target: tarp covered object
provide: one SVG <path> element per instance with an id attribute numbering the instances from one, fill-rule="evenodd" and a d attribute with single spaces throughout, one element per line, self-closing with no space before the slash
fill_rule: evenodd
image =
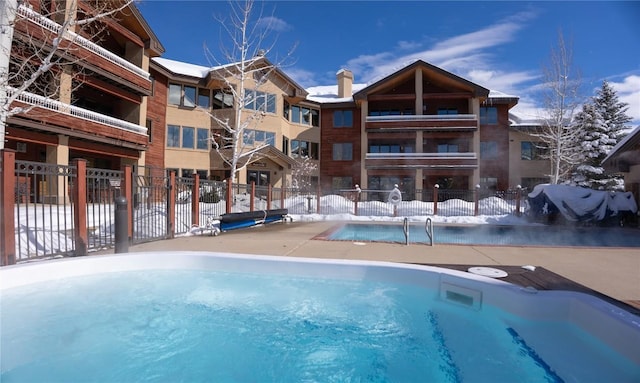
<path id="1" fill-rule="evenodd" d="M 638 208 L 632 192 L 620 192 L 602 191 L 565 185 L 542 184 L 537 186 L 527 195 L 530 208 L 529 214 L 537 218 L 547 217 L 559 214 L 568 221 L 581 222 L 598 222 L 616 219 L 622 219 L 624 215 L 636 215 Z"/>

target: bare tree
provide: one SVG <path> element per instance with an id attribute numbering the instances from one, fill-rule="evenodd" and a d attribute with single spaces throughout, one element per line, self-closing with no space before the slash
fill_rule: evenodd
<path id="1" fill-rule="evenodd" d="M 580 73 L 573 67 L 571 46 L 567 45 L 561 32 L 559 32 L 557 46 L 552 48 L 550 53 L 549 62 L 543 69 L 543 76 L 544 80 L 543 89 L 544 116 L 541 128 L 531 134 L 539 139 L 544 146 L 543 157 L 550 161 L 550 171 L 549 175 L 552 183 L 556 184 L 562 182 L 570 173 L 577 160 L 577 131 L 570 123 L 576 110 L 581 102 L 580 92 L 581 84 Z"/>
<path id="2" fill-rule="evenodd" d="M 81 71 L 75 64 L 83 59 L 73 52 L 77 49 L 73 42 L 84 40 L 98 41 L 105 26 L 101 21 L 126 9 L 134 0 L 101 0 L 89 1 L 82 7 L 78 7 L 78 0 L 69 0 L 65 2 L 35 2 L 41 5 L 39 12 L 34 10 L 29 1 L 19 0 L 2 0 L 3 4 L 0 8 L 0 149 L 4 149 L 6 124 L 9 117 L 20 114 L 28 113 L 33 107 L 13 103 L 25 92 L 30 92 L 47 98 L 60 99 L 60 84 L 52 80 L 53 72 L 67 74 L 70 80 Z"/>
<path id="3" fill-rule="evenodd" d="M 312 180 L 312 176 L 317 173 L 318 167 L 317 162 L 311 160 L 309 156 L 303 156 L 298 162 L 296 166 L 292 170 L 292 188 L 299 192 L 306 193 L 310 193 L 314 191 L 310 188 L 313 186 Z"/>
<path id="4" fill-rule="evenodd" d="M 233 116 L 219 112 L 207 112 L 215 124 L 213 137 L 214 147 L 218 155 L 230 170 L 232 183 L 236 181 L 237 172 L 265 154 L 260 150 L 269 145 L 265 144 L 256 147 L 253 143 L 253 132 L 251 128 L 259 126 L 265 114 L 265 109 L 270 101 L 267 95 L 258 90 L 270 79 L 272 74 L 284 61 L 273 63 L 266 59 L 276 41 L 268 42 L 268 38 L 273 29 L 270 22 L 273 18 L 263 18 L 262 10 L 256 19 L 252 18 L 254 7 L 254 0 L 229 1 L 230 11 L 228 20 L 222 17 L 216 18 L 231 43 L 224 46 L 225 39 L 221 39 L 220 51 L 224 58 L 223 63 L 205 47 L 206 54 L 217 67 L 213 72 L 217 79 L 225 87 L 224 91 L 232 97 L 233 109 Z M 268 21 L 259 23 L 255 20 Z M 284 58 L 290 57 L 291 51 Z"/>

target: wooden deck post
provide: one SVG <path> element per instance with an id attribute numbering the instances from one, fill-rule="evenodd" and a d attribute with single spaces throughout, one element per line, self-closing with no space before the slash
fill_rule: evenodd
<path id="1" fill-rule="evenodd" d="M 250 184 L 250 212 L 253 212 L 255 207 L 255 192 L 256 190 L 255 181 L 252 181 Z"/>
<path id="2" fill-rule="evenodd" d="M 83 159 L 73 159 L 72 164 L 76 170 L 76 178 L 73 193 L 73 216 L 74 224 L 75 246 L 75 256 L 84 256 L 88 254 L 88 239 L 87 216 L 87 192 L 86 169 L 87 160 Z"/>
<path id="3" fill-rule="evenodd" d="M 168 205 L 167 224 L 167 231 L 168 238 L 174 238 L 175 232 L 175 221 L 176 199 L 176 171 L 171 171 L 169 175 Z"/>
<path id="4" fill-rule="evenodd" d="M 0 261 L 2 266 L 14 264 L 16 263 L 15 223 L 14 210 L 15 172 L 15 154 L 14 150 L 4 149 L 0 151 L 2 158 L 2 172 L 0 175 L 0 184 L 2 192 L 2 198 L 0 201 L 0 254 L 2 255 Z"/>
<path id="5" fill-rule="evenodd" d="M 480 185 L 476 185 L 474 189 L 474 216 L 478 216 L 479 212 L 479 195 Z"/>
<path id="6" fill-rule="evenodd" d="M 316 191 L 316 213 L 319 214 L 320 214 L 321 206 L 321 199 L 320 201 L 321 194 L 321 190 L 320 185 L 318 185 Z"/>
<path id="7" fill-rule="evenodd" d="M 199 184 L 200 182 L 198 173 L 194 173 L 194 181 L 191 193 L 191 224 L 195 227 L 199 226 L 199 208 L 200 186 Z"/>
<path id="8" fill-rule="evenodd" d="M 131 243 L 133 237 L 134 215 L 134 199 L 133 174 L 133 167 L 130 165 L 124 165 L 124 183 L 121 187 L 121 191 L 122 195 L 126 198 L 127 202 L 128 231 L 128 238 Z"/>
<path id="9" fill-rule="evenodd" d="M 435 184 L 433 190 L 433 207 L 434 205 L 433 211 L 433 215 L 437 215 L 438 197 L 438 193 L 439 185 L 437 184 Z"/>
<path id="10" fill-rule="evenodd" d="M 271 210 L 272 191 L 272 185 L 270 184 L 268 185 L 267 194 L 267 210 Z"/>

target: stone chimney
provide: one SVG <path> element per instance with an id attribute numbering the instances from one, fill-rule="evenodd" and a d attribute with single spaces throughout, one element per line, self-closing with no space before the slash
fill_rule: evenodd
<path id="1" fill-rule="evenodd" d="M 341 98 L 352 97 L 353 73 L 346 69 L 342 69 L 336 74 L 338 89 L 338 97 Z"/>

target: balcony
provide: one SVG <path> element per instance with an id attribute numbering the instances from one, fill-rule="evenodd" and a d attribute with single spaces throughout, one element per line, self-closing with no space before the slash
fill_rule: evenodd
<path id="1" fill-rule="evenodd" d="M 367 153 L 365 157 L 365 167 L 369 169 L 429 168 L 436 168 L 441 169 L 445 168 L 468 169 L 474 169 L 478 167 L 478 158 L 475 152 L 455 153 Z"/>
<path id="2" fill-rule="evenodd" d="M 81 60 L 83 66 L 115 81 L 122 83 L 143 94 L 151 94 L 151 83 L 150 74 L 141 68 L 85 38 L 71 31 L 66 31 L 59 36 L 62 26 L 21 4 L 17 10 L 17 16 L 30 22 L 28 24 L 16 22 L 16 30 L 46 43 L 52 46 L 56 38 L 62 37 L 64 41 L 58 42 L 60 49 L 65 50 L 64 55 L 72 56 L 75 60 Z M 48 35 L 45 30 L 56 34 L 55 39 Z M 29 28 L 29 25 L 33 25 L 38 28 Z"/>
<path id="3" fill-rule="evenodd" d="M 75 136 L 74 131 L 82 134 L 85 139 L 88 135 L 99 136 L 124 141 L 137 145 L 144 145 L 148 144 L 147 128 L 130 122 L 95 112 L 24 91 L 16 95 L 17 91 L 14 87 L 7 87 L 8 98 L 16 97 L 10 107 L 14 108 L 19 107 L 26 109 L 20 115 L 29 119 L 40 121 L 49 125 L 63 126 L 69 136 Z"/>
<path id="4" fill-rule="evenodd" d="M 399 115 L 369 116 L 366 118 L 365 127 L 368 130 L 426 130 L 424 129 L 463 131 L 470 131 L 477 130 L 478 124 L 477 116 L 473 114 L 453 114 L 449 115 Z"/>

